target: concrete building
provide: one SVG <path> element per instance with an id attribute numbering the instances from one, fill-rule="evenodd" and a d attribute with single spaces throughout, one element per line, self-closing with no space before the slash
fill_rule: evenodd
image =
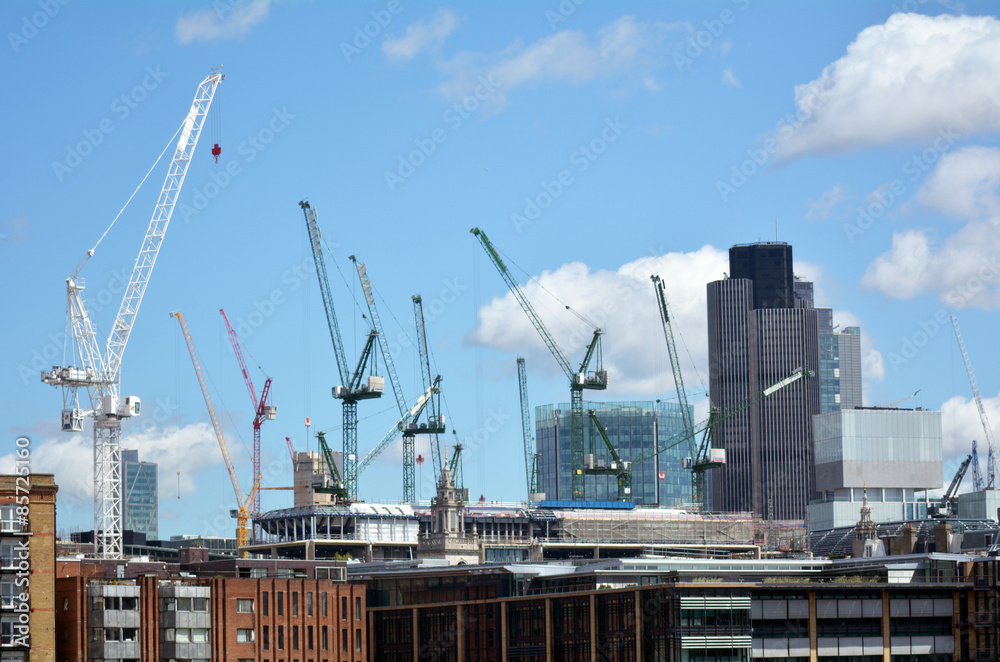
<path id="1" fill-rule="evenodd" d="M 940 412 L 921 410 L 861 408 L 832 411 L 814 416 L 816 487 L 822 497 L 808 506 L 808 524 L 811 531 L 853 526 L 858 519 L 859 509 L 866 492 L 872 520 L 879 523 L 926 518 L 928 501 L 926 491 L 942 487 L 943 459 L 943 436 Z"/>
<path id="2" fill-rule="evenodd" d="M 296 452 L 293 479 L 294 508 L 298 508 L 319 505 L 331 505 L 335 502 L 333 494 L 326 492 L 317 492 L 315 488 L 323 488 L 333 486 L 333 474 L 327 467 L 325 458 L 321 453 L 314 451 Z M 338 471 L 342 476 L 343 468 L 343 452 L 333 451 L 332 455 Z"/>
<path id="3" fill-rule="evenodd" d="M 862 397 L 860 334 L 860 327 L 847 327 L 836 334 L 829 322 L 824 323 L 824 315 L 821 314 L 819 339 L 820 361 L 821 409 L 823 413 L 840 409 L 858 408 L 863 406 Z M 817 309 L 822 313 L 826 309 Z"/>
<path id="4" fill-rule="evenodd" d="M 584 402 L 584 410 L 594 409 L 610 440 L 624 461 L 628 461 L 642 453 L 652 450 L 684 431 L 680 405 L 673 403 L 635 402 Z M 536 448 L 539 455 L 539 489 L 550 500 L 572 500 L 571 413 L 569 404 L 538 406 L 535 411 Z M 632 497 L 636 504 L 678 507 L 692 502 L 691 472 L 682 466 L 683 458 L 693 456 L 690 444 L 679 444 L 640 464 L 632 466 Z M 612 475 L 586 475 L 585 480 L 585 497 L 591 501 L 612 501 L 618 498 L 617 479 Z M 609 466 L 612 461 L 599 435 L 588 419 L 585 428 L 585 453 L 594 456 L 596 466 Z"/>
<path id="5" fill-rule="evenodd" d="M 811 283 L 795 280 L 792 270 L 792 247 L 782 242 L 771 242 L 731 247 L 729 277 L 707 284 L 710 379 L 710 396 L 713 404 L 726 411 L 799 369 L 820 375 L 818 311 L 812 307 Z M 711 510 L 725 512 L 752 512 L 768 520 L 805 520 L 808 501 L 814 498 L 812 416 L 821 410 L 820 379 L 802 379 L 723 421 L 717 429 L 717 445 L 726 450 L 726 465 L 709 474 Z"/>
<path id="6" fill-rule="evenodd" d="M 993 489 L 966 493 L 958 495 L 958 517 L 962 519 L 986 519 L 998 521 L 998 509 L 1000 509 L 1000 491 Z"/>
<path id="7" fill-rule="evenodd" d="M 121 470 L 123 497 L 122 501 L 124 522 L 123 529 L 142 533 L 150 540 L 158 539 L 158 495 L 157 464 L 139 460 L 138 450 L 122 449 L 121 454 Z"/>

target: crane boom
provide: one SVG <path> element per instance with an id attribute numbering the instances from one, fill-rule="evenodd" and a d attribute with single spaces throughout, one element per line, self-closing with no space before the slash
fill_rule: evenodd
<path id="1" fill-rule="evenodd" d="M 522 423 L 522 431 L 525 457 L 526 481 L 529 498 L 534 494 L 538 493 L 537 453 L 533 443 L 534 439 L 532 433 L 525 359 L 519 356 L 516 362 L 518 371 L 520 400 Z"/>
<path id="2" fill-rule="evenodd" d="M 247 369 L 238 335 L 231 325 L 223 309 L 220 309 L 220 313 L 225 323 L 228 334 L 250 395 L 255 414 L 253 422 L 254 439 L 253 444 L 253 476 L 260 476 L 261 440 L 261 426 L 265 420 L 274 420 L 276 412 L 276 408 L 268 404 L 272 381 L 270 377 L 266 378 L 261 394 L 258 398 L 255 391 L 250 373 Z M 253 508 L 255 512 L 260 512 L 260 492 L 258 491 L 255 496 Z"/>
<path id="3" fill-rule="evenodd" d="M 374 298 L 372 286 L 367 274 L 366 265 L 363 261 L 358 261 L 354 255 L 349 258 L 354 262 L 365 296 L 375 331 L 381 336 L 385 338 Z M 379 346 L 393 390 L 399 411 L 401 416 L 405 414 L 406 410 L 405 402 L 389 349 L 387 343 L 380 341 Z"/>
<path id="4" fill-rule="evenodd" d="M 315 264 L 322 299 L 333 346 L 341 385 L 348 385 L 349 369 L 333 302 L 332 291 L 329 284 L 321 242 L 322 234 L 317 222 L 315 209 L 306 201 L 300 201 L 299 205 L 303 209 L 312 252 Z"/>
<path id="5" fill-rule="evenodd" d="M 579 369 L 574 372 L 571 365 L 538 315 L 518 283 L 513 277 L 487 236 L 478 228 L 473 228 L 470 232 L 478 239 L 498 270 L 513 295 L 570 381 L 571 403 L 571 477 L 572 499 L 582 501 L 585 497 L 585 477 L 583 472 L 584 458 L 584 434 L 583 389 L 607 389 L 607 373 L 602 367 L 600 344 L 602 329 L 594 328 L 593 338 L 587 348 Z M 597 356 L 597 365 L 595 371 L 589 372 L 590 361 Z"/>
<path id="6" fill-rule="evenodd" d="M 432 396 L 439 388 L 439 377 L 433 386 L 429 388 L 420 397 L 414 406 L 405 412 L 403 416 L 366 455 L 358 464 L 356 474 L 359 475 L 372 464 L 375 460 L 396 437 L 400 433 L 406 428 L 410 421 L 420 414 Z"/>
<path id="7" fill-rule="evenodd" d="M 988 448 L 987 467 L 987 489 L 993 489 L 996 484 L 996 474 L 995 447 L 992 429 L 988 420 L 972 365 L 959 326 L 957 317 L 951 315 L 951 319 L 973 393 L 979 415 L 985 433 Z"/>
<path id="8" fill-rule="evenodd" d="M 230 477 L 238 505 L 237 526 L 237 546 L 239 550 L 249 545 L 250 533 L 248 524 L 251 511 L 251 505 L 255 497 L 259 492 L 259 482 L 260 474 L 255 474 L 255 484 L 250 494 L 244 497 L 228 447 L 211 398 L 203 372 L 198 354 L 184 317 L 178 310 L 169 314 L 178 320 L 205 403 Z"/>
<path id="9" fill-rule="evenodd" d="M 121 408 L 120 383 L 122 359 L 152 271 L 217 88 L 226 76 L 215 70 L 199 84 L 190 108 L 184 119 L 168 171 L 103 353 L 97 341 L 95 329 L 83 298 L 85 280 L 78 275 L 95 252 L 96 246 L 88 251 L 67 280 L 68 318 L 75 346 L 74 356 L 80 360 L 81 368 L 53 366 L 52 371 L 42 371 L 42 382 L 63 388 L 63 430 L 82 431 L 84 415 L 94 416 L 94 456 L 95 552 L 100 558 L 117 559 L 122 557 L 121 418 L 139 414 L 138 398 Z M 90 404 L 88 411 L 81 410 L 78 389 L 87 388 Z"/>

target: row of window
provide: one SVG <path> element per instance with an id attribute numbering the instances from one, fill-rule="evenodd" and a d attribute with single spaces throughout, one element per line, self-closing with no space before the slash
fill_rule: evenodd
<path id="1" fill-rule="evenodd" d="M 207 612 L 209 608 L 209 599 L 200 597 L 191 598 L 181 597 L 176 598 L 163 598 L 161 604 L 161 610 L 169 612 L 171 611 L 184 612 Z"/>
<path id="2" fill-rule="evenodd" d="M 291 650 L 296 651 L 300 649 L 300 625 L 288 626 L 289 634 L 288 642 Z M 324 625 L 318 628 L 319 638 L 315 643 L 322 650 L 330 650 L 329 627 Z M 285 650 L 285 626 L 279 625 L 275 627 L 274 648 L 279 651 Z M 314 626 L 302 626 L 305 650 L 314 650 Z M 271 650 L 271 627 L 265 624 L 262 628 L 262 650 Z M 254 641 L 253 630 L 237 630 L 237 643 L 249 643 Z M 354 633 L 355 652 L 361 652 L 363 637 L 361 628 L 355 628 Z M 341 632 L 341 644 L 342 652 L 347 653 L 349 649 L 349 631 L 346 627 Z"/>
<path id="3" fill-rule="evenodd" d="M 278 590 L 273 597 L 277 616 L 283 616 L 286 602 L 284 592 Z M 304 599 L 305 616 L 310 617 L 314 616 L 314 592 L 305 592 Z M 293 617 L 299 615 L 299 592 L 292 591 L 289 597 L 290 612 Z M 253 599 L 239 599 L 237 603 L 237 612 L 242 613 L 253 613 Z M 321 592 L 318 597 L 320 615 L 324 618 L 328 616 L 328 596 L 327 592 Z M 269 593 L 265 591 L 261 595 L 261 611 L 263 616 L 269 616 Z M 347 596 L 341 596 L 341 620 L 349 620 L 349 615 L 348 611 L 349 605 Z M 358 621 L 362 620 L 362 606 L 360 597 L 355 597 L 354 606 L 354 620 Z"/>

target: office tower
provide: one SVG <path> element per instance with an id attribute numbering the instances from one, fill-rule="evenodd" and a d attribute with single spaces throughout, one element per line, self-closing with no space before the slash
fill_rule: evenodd
<path id="1" fill-rule="evenodd" d="M 801 368 L 819 375 L 819 312 L 813 307 L 811 282 L 795 280 L 792 270 L 792 246 L 782 242 L 769 242 L 731 247 L 729 277 L 707 284 L 710 379 L 710 394 L 712 405 L 726 411 Z M 717 428 L 716 446 L 726 449 L 726 465 L 710 473 L 710 502 L 712 510 L 752 512 L 768 520 L 805 520 L 807 503 L 815 495 L 811 416 L 820 412 L 820 380 L 814 377 L 799 380 L 723 421 Z"/>
<path id="2" fill-rule="evenodd" d="M 122 477 L 123 529 L 144 533 L 149 541 L 158 539 L 158 497 L 157 464 L 150 462 L 139 462 L 138 450 L 121 450 L 122 461 L 121 475 Z"/>
<path id="3" fill-rule="evenodd" d="M 626 463 L 683 432 L 680 404 L 645 402 L 584 402 L 584 410 L 594 409 L 612 444 Z M 570 405 L 562 404 L 536 407 L 536 447 L 539 454 L 539 489 L 550 500 L 572 500 L 572 473 L 570 431 Z M 691 502 L 691 471 L 682 467 L 682 459 L 694 455 L 689 445 L 683 442 L 640 464 L 632 466 L 632 499 L 636 504 L 678 506 Z M 587 475 L 585 479 L 585 499 L 591 501 L 617 500 L 618 486 L 615 475 Z M 585 448 L 587 456 L 594 455 L 594 466 L 609 466 L 611 460 L 599 435 L 588 420 L 585 426 Z"/>

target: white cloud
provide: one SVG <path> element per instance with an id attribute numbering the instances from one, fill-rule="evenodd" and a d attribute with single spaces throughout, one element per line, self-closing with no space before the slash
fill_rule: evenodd
<path id="1" fill-rule="evenodd" d="M 196 477 L 207 468 L 216 464 L 222 464 L 222 456 L 212 427 L 206 423 L 195 423 L 184 427 L 170 426 L 162 428 L 153 427 L 134 433 L 125 432 L 122 448 L 139 448 L 141 461 L 157 462 L 161 483 L 167 477 L 175 477 L 177 471 L 181 471 L 180 484 L 181 495 L 193 494 L 197 490 Z M 90 434 L 73 434 L 58 433 L 42 437 L 31 444 L 32 471 L 39 473 L 53 473 L 59 489 L 58 502 L 67 507 L 81 507 L 84 513 L 93 502 L 94 459 L 93 439 Z M 16 455 L 12 452 L 0 457 L 0 473 L 13 474 Z M 246 493 L 250 486 L 242 486 Z"/>
<path id="2" fill-rule="evenodd" d="M 191 12 L 178 18 L 175 28 L 175 35 L 180 43 L 187 44 L 196 41 L 211 41 L 246 37 L 255 25 L 267 19 L 269 15 L 270 0 L 247 0 L 237 2 L 232 5 L 217 3 L 214 9 Z"/>
<path id="3" fill-rule="evenodd" d="M 394 40 L 387 37 L 383 42 L 382 47 L 385 54 L 391 58 L 406 59 L 411 59 L 424 50 L 431 48 L 438 48 L 442 45 L 445 38 L 458 28 L 461 22 L 461 18 L 453 12 L 442 8 L 429 20 L 422 19 L 406 28 L 405 36 Z"/>
<path id="4" fill-rule="evenodd" d="M 862 280 L 862 285 L 899 299 L 910 299 L 924 292 L 931 292 L 948 305 L 956 308 L 977 307 L 987 309 L 1000 309 L 1000 234 L 996 231 L 1000 220 L 1000 150 L 971 146 L 943 156 L 915 198 L 924 206 L 968 222 L 955 233 L 938 243 L 935 232 L 924 229 L 915 229 L 894 233 L 891 249 L 872 262 Z"/>
<path id="5" fill-rule="evenodd" d="M 722 79 L 722 83 L 741 90 L 743 87 L 742 83 L 734 74 L 731 67 L 727 67 L 723 72 Z"/>
<path id="6" fill-rule="evenodd" d="M 697 251 L 639 258 L 612 271 L 592 271 L 580 262 L 568 263 L 521 286 L 571 363 L 579 360 L 592 333 L 586 325 L 553 301 L 549 291 L 606 332 L 602 339 L 604 367 L 609 371 L 609 399 L 622 396 L 664 396 L 670 401 L 674 392 L 668 354 L 650 275 L 656 273 L 663 279 L 671 315 L 671 323 L 681 361 L 689 402 L 697 407 L 696 416 L 700 421 L 707 413 L 707 400 L 696 395 L 708 390 L 707 283 L 722 278 L 729 268 L 728 252 L 708 245 Z M 556 363 L 512 294 L 508 293 L 479 308 L 478 321 L 469 341 L 506 351 L 524 353 L 532 371 L 544 371 L 553 376 L 560 373 Z M 870 338 L 863 331 L 862 350 L 872 379 L 881 379 L 884 374 L 880 355 Z M 865 327 L 853 314 L 840 311 L 837 320 Z M 819 270 L 804 262 L 797 263 L 797 272 L 821 274 Z M 817 287 L 818 305 L 824 305 L 824 291 Z"/>
<path id="7" fill-rule="evenodd" d="M 967 398 L 956 395 L 945 401 L 941 406 L 942 423 L 944 439 L 945 458 L 962 459 L 971 452 L 972 440 L 977 440 L 978 452 L 982 469 L 985 475 L 987 468 L 986 460 L 988 449 L 984 431 L 975 402 L 971 396 Z M 1000 420 L 1000 396 L 983 398 L 983 404 L 994 435 L 996 434 L 994 422 Z M 971 484 L 971 468 L 967 479 Z"/>
<path id="8" fill-rule="evenodd" d="M 893 15 L 883 24 L 863 29 L 842 58 L 827 66 L 817 80 L 794 88 L 798 119 L 782 127 L 778 135 L 784 157 L 811 152 L 841 151 L 871 145 L 885 144 L 901 138 L 931 136 L 940 130 L 952 130 L 963 135 L 1000 129 L 1000 89 L 994 84 L 1000 77 L 1000 22 L 996 18 L 942 15 L 934 17 L 903 13 Z"/>
<path id="9" fill-rule="evenodd" d="M 545 307 L 552 299 L 543 287 L 574 307 L 577 312 L 605 330 L 602 341 L 604 366 L 609 372 L 609 393 L 644 394 L 670 393 L 674 391 L 662 328 L 650 275 L 656 273 L 663 279 L 672 317 L 672 326 L 690 394 L 698 390 L 698 379 L 683 347 L 689 348 L 702 379 L 707 379 L 706 283 L 721 278 L 728 267 L 728 253 L 707 245 L 697 251 L 641 258 L 612 271 L 592 271 L 584 264 L 577 262 L 566 264 L 553 271 L 547 271 L 522 287 L 570 361 L 578 361 L 593 331 L 557 304 Z M 531 369 L 558 375 L 558 367 L 511 293 L 480 307 L 477 326 L 469 339 L 474 342 L 509 351 L 517 350 L 525 355 Z M 692 405 L 698 399 L 689 394 Z"/>
<path id="10" fill-rule="evenodd" d="M 592 37 L 579 30 L 563 30 L 547 36 L 528 46 L 516 42 L 496 54 L 462 52 L 440 66 L 449 78 L 439 86 L 439 91 L 449 99 L 460 100 L 470 94 L 482 78 L 495 82 L 499 89 L 491 96 L 491 105 L 496 111 L 504 106 L 508 95 L 515 88 L 532 83 L 555 82 L 582 84 L 599 77 L 613 75 L 624 76 L 637 71 L 636 85 L 652 91 L 659 90 L 659 85 L 648 73 L 663 60 L 666 50 L 664 43 L 675 31 L 679 35 L 687 31 L 684 24 L 638 22 L 633 16 L 625 15 L 603 27 Z"/>
<path id="11" fill-rule="evenodd" d="M 917 196 L 919 203 L 955 218 L 968 219 L 989 218 L 1000 219 L 1000 149 L 977 146 L 972 146 L 943 155 L 935 170 L 923 185 Z"/>
<path id="12" fill-rule="evenodd" d="M 837 183 L 830 190 L 823 192 L 817 200 L 808 200 L 806 204 L 808 208 L 805 218 L 810 220 L 825 219 L 829 217 L 832 211 L 838 203 L 847 198 L 842 185 Z"/>

